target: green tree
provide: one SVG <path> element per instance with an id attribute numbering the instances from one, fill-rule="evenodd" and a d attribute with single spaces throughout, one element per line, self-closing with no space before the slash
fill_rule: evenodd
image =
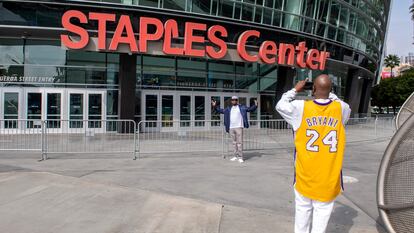
<path id="1" fill-rule="evenodd" d="M 381 114 L 384 107 L 387 108 L 389 114 L 389 107 L 393 107 L 394 113 L 396 113 L 396 108 L 401 106 L 414 90 L 414 72 L 409 71 L 402 75 L 398 77 L 385 79 L 381 81 L 378 85 L 374 86 L 371 95 L 372 98 L 371 103 L 374 106 L 378 106 Z"/>
<path id="2" fill-rule="evenodd" d="M 384 60 L 384 63 L 386 67 L 390 67 L 391 71 L 391 77 L 393 77 L 393 68 L 397 66 L 399 66 L 400 62 L 400 58 L 396 55 L 391 54 L 387 56 L 386 56 Z"/>

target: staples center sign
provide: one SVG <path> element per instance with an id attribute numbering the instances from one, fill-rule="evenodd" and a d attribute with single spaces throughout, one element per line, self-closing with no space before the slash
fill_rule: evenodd
<path id="1" fill-rule="evenodd" d="M 207 28 L 207 24 L 191 22 L 185 22 L 185 28 L 183 38 L 184 43 L 180 45 L 173 45 L 172 39 L 180 38 L 177 21 L 173 19 L 169 19 L 163 23 L 159 19 L 150 17 L 139 17 L 139 35 L 135 36 L 137 29 L 132 26 L 131 18 L 127 15 L 121 15 L 118 19 L 115 14 L 91 12 L 87 15 L 78 10 L 70 10 L 65 12 L 62 18 L 62 26 L 68 31 L 78 36 L 77 40 L 65 34 L 61 34 L 61 39 L 62 45 L 70 49 L 83 49 L 88 45 L 90 38 L 88 31 L 79 25 L 86 24 L 90 21 L 97 21 L 98 28 L 97 49 L 103 51 L 117 51 L 119 46 L 123 44 L 127 45 L 129 52 L 134 53 L 148 53 L 148 43 L 152 41 L 162 41 L 162 52 L 167 55 L 199 57 L 207 57 L 213 59 L 223 59 L 227 54 L 229 50 L 225 41 L 229 34 L 224 26 L 214 25 Z M 256 30 L 246 30 L 238 36 L 237 45 L 237 54 L 243 60 L 249 62 L 262 62 L 267 64 L 296 65 L 301 68 L 306 68 L 324 70 L 326 65 L 326 61 L 329 56 L 328 52 L 315 49 L 308 49 L 305 42 L 301 42 L 296 45 L 283 43 L 277 44 L 273 41 L 265 41 L 261 43 L 258 52 L 252 52 L 247 50 L 246 45 L 247 41 L 260 38 L 260 32 Z M 116 28 L 112 38 L 105 38 L 107 34 L 107 23 L 116 23 Z M 74 25 L 71 21 L 75 19 L 81 24 Z M 156 29 L 149 32 L 150 27 Z M 107 45 L 107 39 L 111 42 Z M 207 46 L 206 40 L 210 42 Z M 205 36 L 198 35 L 203 33 Z M 203 45 L 200 49 L 200 44 Z"/>

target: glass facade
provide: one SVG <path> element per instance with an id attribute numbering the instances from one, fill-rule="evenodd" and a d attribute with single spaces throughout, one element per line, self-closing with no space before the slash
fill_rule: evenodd
<path id="1" fill-rule="evenodd" d="M 16 39 L 0 38 L 0 76 L 2 79 L 0 83 L 0 87 L 15 87 L 48 88 L 52 87 L 61 88 L 98 88 L 107 90 L 107 117 L 117 117 L 118 111 L 118 91 L 119 54 L 89 52 L 83 51 L 65 50 L 60 47 L 60 42 L 55 40 Z M 40 97 L 38 93 L 29 94 L 29 101 L 38 101 Z M 31 118 L 35 112 L 41 111 L 40 107 L 35 109 L 29 108 Z M 48 95 L 51 97 L 46 99 L 50 102 L 52 98 L 61 98 Z M 49 115 L 54 115 L 51 110 Z M 53 119 L 53 117 L 48 117 L 48 119 Z"/>
<path id="2" fill-rule="evenodd" d="M 68 50 L 61 49 L 60 41 L 52 40 L 20 39 L 20 40 L 4 38 L 0 38 L 0 75 L 3 76 L 44 77 L 43 81 L 26 81 L 25 84 L 45 86 L 49 84 L 59 84 L 88 85 L 92 84 L 97 85 L 116 85 L 118 82 L 119 58 L 119 54 L 102 53 Z"/>
<path id="3" fill-rule="evenodd" d="M 353 76 L 362 76 L 371 82 L 375 79 L 382 54 L 389 3 L 379 0 L 120 0 L 84 1 L 71 0 L 72 6 L 66 6 L 64 2 L 47 2 L 26 1 L 22 3 L 7 1 L 0 2 L 0 14 L 8 16 L 0 18 L 0 27 L 11 27 L 10 33 L 0 32 L 0 85 L 5 91 L 0 90 L 0 100 L 3 118 L 58 119 L 63 118 L 72 120 L 89 119 L 119 119 L 121 87 L 120 80 L 122 66 L 120 53 L 63 49 L 59 37 L 62 27 L 59 20 L 66 10 L 75 9 L 85 12 L 109 12 L 131 16 L 134 29 L 138 29 L 138 17 L 145 15 L 157 17 L 162 21 L 172 18 L 178 21 L 180 35 L 183 35 L 182 25 L 188 21 L 222 25 L 228 30 L 227 45 L 233 50 L 241 32 L 251 29 L 261 30 L 261 41 L 249 41 L 249 46 L 256 46 L 265 40 L 271 40 L 277 43 L 297 43 L 303 41 L 311 48 L 330 52 L 330 58 L 324 71 L 237 61 L 229 59 L 218 60 L 177 56 L 134 54 L 136 58 L 135 114 L 136 120 L 165 121 L 161 124 L 150 124 L 146 127 L 173 127 L 172 120 L 181 120 L 180 127 L 206 126 L 205 120 L 220 120 L 221 116 L 209 107 L 213 98 L 222 107 L 229 105 L 231 96 L 235 94 L 240 95 L 240 102 L 249 105 L 259 98 L 260 107 L 257 112 L 249 114 L 250 119 L 270 119 L 276 117 L 274 108 L 278 92 L 297 81 L 307 78 L 311 79 L 322 73 L 329 74 L 334 83 L 334 91 L 342 98 L 349 96 Z M 90 36 L 96 36 L 97 22 L 92 20 L 82 26 L 89 31 Z M 86 127 L 93 128 L 101 125 L 86 125 L 80 121 L 71 123 L 72 128 Z M 110 34 L 116 29 L 116 23 L 108 23 L 107 28 Z M 112 4 L 111 10 L 95 5 Z M 220 122 L 210 122 L 209 126 L 219 126 Z M 36 36 L 26 33 L 25 29 L 29 29 Z M 284 80 L 291 76 L 290 84 Z M 181 38 L 173 43 L 182 43 Z"/>
<path id="4" fill-rule="evenodd" d="M 137 84 L 139 88 L 148 89 L 166 89 L 173 88 L 176 90 L 192 90 L 216 92 L 248 92 L 255 93 L 274 92 L 274 86 L 277 81 L 277 66 L 272 66 L 255 63 L 251 63 L 224 61 L 218 61 L 205 59 L 146 55 L 138 55 L 138 61 L 143 60 L 137 64 L 137 70 L 141 73 L 142 77 L 138 80 Z"/>
<path id="5" fill-rule="evenodd" d="M 243 21 L 293 30 L 318 36 L 341 43 L 364 52 L 376 59 L 380 59 L 385 32 L 387 19 L 386 8 L 386 0 L 102 0 L 99 2 L 116 3 L 130 5 L 159 8 L 234 19 L 238 21 Z"/>
<path id="6" fill-rule="evenodd" d="M 229 43 L 234 43 L 241 30 L 246 27 L 233 23 L 242 22 L 253 28 L 257 25 L 263 26 L 275 32 L 263 34 L 263 39 L 279 40 L 287 43 L 298 42 L 298 37 L 302 41 L 306 40 L 308 44 L 313 44 L 321 50 L 329 50 L 332 59 L 343 61 L 345 51 L 354 51 L 352 63 L 370 70 L 374 73 L 377 72 L 382 52 L 388 15 L 387 11 L 389 2 L 374 0 L 229 0 L 161 0 L 154 1 L 148 0 L 119 1 L 105 0 L 98 4 L 115 4 L 113 8 L 123 5 L 138 11 L 150 8 L 160 8 L 161 12 L 166 12 L 169 16 L 156 13 L 144 13 L 144 15 L 153 14 L 163 20 L 170 18 L 175 18 L 182 21 L 189 16 L 198 16 L 200 20 L 208 24 L 210 17 L 214 17 L 223 24 L 227 24 L 229 36 Z M 86 12 L 91 11 L 108 11 L 92 7 L 97 1 L 71 1 L 81 5 L 70 7 L 64 6 L 51 8 L 44 4 L 28 3 L 22 4 L 4 1 L 0 9 L 0 13 L 12 16 L 8 18 L 0 18 L 0 25 L 7 25 L 32 26 L 54 28 L 61 28 L 60 19 L 65 11 L 71 9 L 79 9 Z M 135 23 L 142 12 L 136 13 L 119 9 L 116 13 L 129 15 Z M 96 30 L 97 22 L 90 21 L 87 25 L 83 25 L 86 29 Z M 116 25 L 108 23 L 107 30 L 114 32 Z M 184 11 L 184 14 L 176 11 Z M 136 29 L 139 25 L 133 25 Z"/>

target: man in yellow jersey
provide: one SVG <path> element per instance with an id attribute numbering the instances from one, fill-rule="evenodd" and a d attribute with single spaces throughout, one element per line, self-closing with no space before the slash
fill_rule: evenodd
<path id="1" fill-rule="evenodd" d="M 294 131 L 295 149 L 295 180 L 294 184 L 295 200 L 296 205 L 295 210 L 295 233 L 324 233 L 326 229 L 334 204 L 335 198 L 341 193 L 342 177 L 342 165 L 345 146 L 345 130 L 344 126 L 348 119 L 351 111 L 348 104 L 338 99 L 338 97 L 331 92 L 332 87 L 332 83 L 328 75 L 320 75 L 314 80 L 313 87 L 313 100 L 295 100 L 296 93 L 303 91 L 307 80 L 301 81 L 296 84 L 295 88 L 283 94 L 282 99 L 276 104 L 276 109 L 281 115 L 292 127 Z"/>

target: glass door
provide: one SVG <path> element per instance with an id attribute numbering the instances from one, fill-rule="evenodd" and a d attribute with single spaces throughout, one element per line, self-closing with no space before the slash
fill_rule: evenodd
<path id="1" fill-rule="evenodd" d="M 258 115 L 259 109 L 255 110 L 257 111 L 251 112 L 249 114 L 251 122 L 252 121 L 254 121 L 258 119 Z M 250 97 L 249 100 L 249 106 L 251 106 L 255 104 L 255 100 L 257 100 L 257 97 Z"/>
<path id="2" fill-rule="evenodd" d="M 75 128 L 73 129 L 79 128 L 83 128 L 84 110 L 84 94 L 82 93 L 69 93 L 69 98 L 68 96 L 69 102 L 69 118 L 68 116 L 69 122 L 69 128 Z"/>
<path id="3" fill-rule="evenodd" d="M 239 97 L 239 101 L 238 101 L 240 105 L 246 105 L 247 104 L 246 101 L 246 97 Z"/>
<path id="4" fill-rule="evenodd" d="M 145 122 L 145 127 L 150 128 L 155 128 L 157 127 L 158 113 L 158 95 L 154 94 L 145 94 L 144 100 L 145 102 L 144 107 L 145 105 L 145 110 L 144 112 L 145 116 L 144 120 L 145 118 L 146 124 Z"/>
<path id="5" fill-rule="evenodd" d="M 100 93 L 88 93 L 88 128 L 102 128 L 103 112 L 103 108 L 102 104 L 103 100 L 103 95 Z"/>
<path id="6" fill-rule="evenodd" d="M 224 108 L 231 105 L 231 93 L 220 93 L 194 92 L 159 90 L 143 90 L 141 96 L 141 112 L 144 114 L 142 119 L 146 121 L 144 125 L 140 126 L 144 129 L 151 130 L 168 131 L 175 130 L 175 127 L 179 127 L 183 129 L 194 127 L 201 129 L 209 129 L 212 127 L 220 127 L 221 125 L 222 115 L 216 112 L 211 106 L 211 101 L 214 99 L 221 108 Z M 241 104 L 251 105 L 255 97 L 246 93 L 240 93 L 239 97 Z M 174 120 L 179 120 L 180 122 L 174 125 Z"/>
<path id="7" fill-rule="evenodd" d="M 211 127 L 220 126 L 221 114 L 214 109 L 216 108 L 211 107 L 211 113 L 210 117 L 211 121 Z M 215 101 L 217 107 L 222 108 L 221 103 L 221 97 L 219 96 L 211 96 L 211 101 L 209 102 Z"/>
<path id="8" fill-rule="evenodd" d="M 226 108 L 230 106 L 231 106 L 231 96 L 225 96 L 224 99 L 224 107 L 222 108 Z"/>
<path id="9" fill-rule="evenodd" d="M 174 120 L 177 119 L 177 114 L 180 112 L 177 106 L 178 106 L 176 92 L 172 91 L 149 91 L 147 90 L 142 92 L 142 99 L 141 110 L 143 113 L 143 120 L 146 122 L 142 125 L 143 129 L 154 131 L 169 131 L 175 127 Z"/>
<path id="10" fill-rule="evenodd" d="M 46 111 L 47 127 L 50 128 L 61 128 L 61 112 L 62 94 L 60 93 L 51 93 L 47 92 L 46 95 Z"/>
<path id="11" fill-rule="evenodd" d="M 30 92 L 28 93 L 27 94 L 27 119 L 33 121 L 28 121 L 27 124 L 27 128 L 41 128 L 42 110 L 42 93 L 36 92 Z"/>
<path id="12" fill-rule="evenodd" d="M 194 96 L 194 117 L 195 123 L 193 124 L 197 127 L 204 127 L 206 118 L 205 115 L 206 111 L 205 104 L 205 96 Z"/>
<path id="13" fill-rule="evenodd" d="M 180 98 L 180 126 L 183 127 L 190 127 L 191 123 L 191 105 L 192 107 L 191 100 L 191 96 L 183 95 L 181 95 Z"/>
<path id="14" fill-rule="evenodd" d="M 103 129 L 104 127 L 103 121 L 106 120 L 104 101 L 105 95 L 105 91 L 94 91 L 90 90 L 86 91 L 78 90 L 70 90 L 67 95 L 69 110 L 68 114 L 69 124 L 70 129 L 84 128 L 95 129 Z"/>
<path id="15" fill-rule="evenodd" d="M 19 92 L 5 92 L 3 98 L 3 114 L 4 124 L 4 128 L 16 128 L 18 127 L 18 123 L 17 118 L 18 120 L 19 114 Z M 16 120 L 12 120 L 12 119 L 16 119 Z"/>
<path id="16" fill-rule="evenodd" d="M 162 95 L 161 107 L 162 117 L 161 116 L 162 123 L 162 127 L 173 127 L 174 111 L 174 96 L 172 95 Z"/>

